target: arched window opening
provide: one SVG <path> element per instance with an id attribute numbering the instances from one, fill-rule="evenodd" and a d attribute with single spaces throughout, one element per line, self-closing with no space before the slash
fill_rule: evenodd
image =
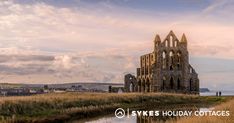
<path id="1" fill-rule="evenodd" d="M 169 45 L 169 41 L 167 39 L 165 42 L 165 47 L 168 47 Z"/>
<path id="2" fill-rule="evenodd" d="M 193 69 L 191 67 L 190 69 L 190 73 L 193 73 Z"/>
<path id="3" fill-rule="evenodd" d="M 146 84 L 146 91 L 149 92 L 150 92 L 150 83 L 148 78 L 147 77 Z"/>
<path id="4" fill-rule="evenodd" d="M 142 67 L 141 72 L 142 75 L 144 75 L 144 67 Z"/>
<path id="5" fill-rule="evenodd" d="M 175 41 L 174 44 L 176 48 L 178 44 L 178 41 Z"/>
<path id="6" fill-rule="evenodd" d="M 164 64 L 162 65 L 163 69 L 166 69 L 166 52 L 163 52 L 162 56 L 163 60 L 162 62 Z"/>
<path id="7" fill-rule="evenodd" d="M 177 54 L 177 68 L 180 69 L 181 69 L 181 53 L 179 51 Z"/>
<path id="8" fill-rule="evenodd" d="M 165 88 L 166 78 L 164 75 L 162 83 L 162 90 L 166 89 Z"/>
<path id="9" fill-rule="evenodd" d="M 141 80 L 139 80 L 138 83 L 138 92 L 141 92 L 141 88 L 142 84 L 141 86 Z"/>
<path id="10" fill-rule="evenodd" d="M 129 90 L 131 92 L 133 92 L 133 85 L 134 84 L 130 83 Z"/>
<path id="11" fill-rule="evenodd" d="M 180 63 L 181 61 L 181 53 L 179 51 L 177 54 L 177 62 Z"/>
<path id="12" fill-rule="evenodd" d="M 172 77 L 170 79 L 170 88 L 173 89 L 174 87 L 173 88 L 174 84 L 174 81 Z"/>
<path id="13" fill-rule="evenodd" d="M 148 66 L 146 66 L 145 69 L 146 75 L 148 75 Z"/>
<path id="14" fill-rule="evenodd" d="M 170 47 L 173 47 L 173 38 L 174 37 L 170 36 Z"/>
<path id="15" fill-rule="evenodd" d="M 170 66 L 170 70 L 172 71 L 173 70 L 173 66 L 171 64 Z"/>
<path id="16" fill-rule="evenodd" d="M 177 63 L 177 69 L 181 69 L 179 68 L 181 67 L 179 63 Z"/>
<path id="17" fill-rule="evenodd" d="M 180 79 L 178 77 L 177 82 L 177 89 L 179 90 L 181 85 L 180 84 Z"/>
<path id="18" fill-rule="evenodd" d="M 141 88 L 142 92 L 145 92 L 145 80 L 143 78 L 142 86 L 142 90 Z"/>
<path id="19" fill-rule="evenodd" d="M 170 63 L 173 64 L 174 64 L 174 55 L 173 51 L 170 51 L 169 55 L 170 57 Z"/>

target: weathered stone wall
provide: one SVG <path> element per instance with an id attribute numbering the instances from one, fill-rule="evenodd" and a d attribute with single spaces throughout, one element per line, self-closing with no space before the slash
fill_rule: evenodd
<path id="1" fill-rule="evenodd" d="M 170 32 L 162 42 L 159 36 L 160 35 L 156 35 L 154 42 L 154 52 L 140 56 L 140 68 L 137 68 L 137 74 L 134 86 L 135 89 L 127 90 L 127 92 L 131 91 L 146 92 L 157 92 L 161 91 L 165 92 L 169 92 L 192 93 L 199 93 L 199 82 L 198 75 L 189 63 L 189 56 L 187 48 L 187 40 L 184 33 L 180 41 L 172 31 Z M 125 77 L 125 83 L 126 87 L 124 88 L 129 88 L 131 82 L 128 78 L 133 76 L 127 75 Z"/>
<path id="2" fill-rule="evenodd" d="M 137 81 L 135 76 L 130 74 L 126 74 L 128 75 L 125 75 L 124 79 L 125 83 L 124 84 L 124 88 L 125 92 L 137 92 L 138 91 L 137 86 Z"/>

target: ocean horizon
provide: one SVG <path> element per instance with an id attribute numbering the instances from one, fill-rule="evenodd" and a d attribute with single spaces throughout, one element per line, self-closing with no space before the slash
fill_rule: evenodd
<path id="1" fill-rule="evenodd" d="M 219 92 L 221 90 L 212 90 L 208 92 L 200 92 L 200 96 L 216 96 L 216 92 Z M 226 91 L 221 91 L 221 96 L 234 96 L 234 90 L 228 90 Z"/>

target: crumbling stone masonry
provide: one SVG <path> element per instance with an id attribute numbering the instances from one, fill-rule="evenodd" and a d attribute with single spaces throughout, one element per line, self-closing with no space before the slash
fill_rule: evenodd
<path id="1" fill-rule="evenodd" d="M 191 65 L 189 63 L 189 55 L 187 47 L 187 39 L 184 33 L 180 41 L 171 30 L 170 32 L 162 42 L 160 36 L 156 35 L 154 42 L 154 51 L 150 53 L 140 56 L 140 66 L 137 70 L 137 75 L 136 77 L 130 74 L 125 75 L 125 91 L 128 92 L 167 92 L 186 93 L 190 93 L 199 94 L 199 82 L 198 75 Z"/>

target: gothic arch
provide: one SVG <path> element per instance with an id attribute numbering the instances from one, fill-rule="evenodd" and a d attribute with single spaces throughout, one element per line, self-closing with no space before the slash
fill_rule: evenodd
<path id="1" fill-rule="evenodd" d="M 175 46 L 173 44 L 173 36 L 169 36 L 170 47 L 171 47 Z"/>
<path id="2" fill-rule="evenodd" d="M 177 89 L 180 90 L 181 88 L 181 80 L 179 76 L 177 79 Z"/>
<path id="3" fill-rule="evenodd" d="M 193 73 L 193 70 L 190 66 L 189 69 L 189 73 Z"/>
<path id="4" fill-rule="evenodd" d="M 150 92 L 150 82 L 148 77 L 146 80 L 146 91 L 149 92 Z"/>
<path id="5" fill-rule="evenodd" d="M 145 92 L 145 86 L 146 88 L 145 83 L 145 79 L 143 79 L 142 84 L 142 91 L 140 92 Z"/>
<path id="6" fill-rule="evenodd" d="M 176 39 L 174 42 L 174 47 L 177 47 L 178 45 L 178 41 Z"/>
<path id="7" fill-rule="evenodd" d="M 174 80 L 172 76 L 170 79 L 170 89 L 173 89 L 174 87 Z"/>
<path id="8" fill-rule="evenodd" d="M 166 51 L 163 51 L 162 54 L 162 68 L 165 69 L 166 69 L 167 65 L 167 55 Z"/>
<path id="9" fill-rule="evenodd" d="M 169 41 L 167 40 L 165 40 L 165 47 L 169 47 Z"/>
<path id="10" fill-rule="evenodd" d="M 139 79 L 138 82 L 138 92 L 141 92 L 142 82 L 141 84 L 141 79 Z"/>
<path id="11" fill-rule="evenodd" d="M 163 76 L 162 83 L 162 90 L 164 90 L 166 85 L 166 78 L 167 77 Z"/>
<path id="12" fill-rule="evenodd" d="M 174 63 L 174 51 L 172 49 L 169 53 L 169 57 L 170 65 L 169 63 L 170 70 L 173 70 L 174 66 L 173 67 Z"/>
<path id="13" fill-rule="evenodd" d="M 181 51 L 177 51 L 176 55 L 177 69 L 181 69 L 182 65 L 182 55 Z"/>
<path id="14" fill-rule="evenodd" d="M 129 91 L 132 92 L 134 91 L 134 86 L 132 82 L 131 82 L 129 86 Z"/>

